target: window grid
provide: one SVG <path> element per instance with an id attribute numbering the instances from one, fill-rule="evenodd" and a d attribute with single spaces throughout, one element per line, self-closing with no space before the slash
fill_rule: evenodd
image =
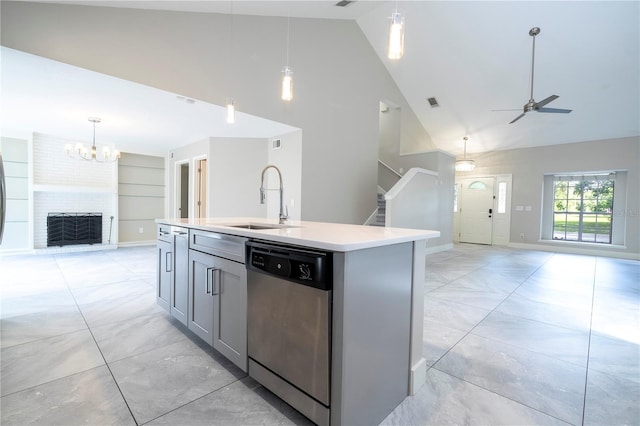
<path id="1" fill-rule="evenodd" d="M 579 179 L 573 178 L 569 180 L 556 177 L 554 185 L 553 239 L 558 240 L 611 244 L 614 179 Z"/>

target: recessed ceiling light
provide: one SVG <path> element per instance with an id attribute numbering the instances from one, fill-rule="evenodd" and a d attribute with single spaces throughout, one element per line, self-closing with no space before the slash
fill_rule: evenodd
<path id="1" fill-rule="evenodd" d="M 434 107 L 438 107 L 440 106 L 436 98 L 434 97 L 428 97 L 427 100 L 432 108 Z"/>

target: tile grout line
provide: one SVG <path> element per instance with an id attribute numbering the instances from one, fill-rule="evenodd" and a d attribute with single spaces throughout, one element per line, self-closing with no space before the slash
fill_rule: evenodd
<path id="1" fill-rule="evenodd" d="M 112 371 L 110 366 L 105 357 L 84 315 L 65 277 L 65 282 L 70 293 L 83 320 L 84 321 L 94 343 L 104 362 L 104 364 L 108 371 L 117 389 L 121 396 L 124 403 L 128 410 L 131 417 L 136 425 L 140 425 L 136 418 L 117 381 Z M 54 254 L 54 258 L 58 267 L 62 273 L 62 269 L 59 264 L 56 256 Z M 64 272 L 63 275 L 64 278 Z"/>
<path id="2" fill-rule="evenodd" d="M 445 356 L 458 344 L 465 338 L 482 322 L 498 308 L 507 299 L 531 277 L 537 271 L 553 257 L 553 254 L 546 261 L 541 264 L 532 272 L 515 288 L 497 305 L 492 309 L 476 324 L 467 332 L 439 358 L 432 364 L 432 368 L 436 364 Z M 468 272 L 470 273 L 463 275 L 466 276 L 473 272 Z M 518 348 L 518 346 L 510 345 Z M 471 306 L 470 304 L 465 306 Z M 448 285 L 448 283 L 444 285 Z M 497 341 L 503 343 L 503 342 Z"/>
<path id="3" fill-rule="evenodd" d="M 590 353 L 591 345 L 592 332 L 593 320 L 593 310 L 595 302 L 595 297 L 596 275 L 598 267 L 598 263 L 599 257 L 596 257 L 596 261 L 594 262 L 593 279 L 592 294 L 591 309 L 589 327 L 587 354 L 585 377 L 584 391 L 583 396 L 583 401 L 581 425 L 584 426 L 586 409 L 587 397 L 587 393 L 589 370 Z"/>
<path id="4" fill-rule="evenodd" d="M 555 418 L 568 424 L 571 424 L 555 416 L 530 406 L 522 402 L 513 399 L 507 396 L 503 395 L 479 385 L 468 381 L 453 374 L 444 371 L 435 366 L 441 360 L 459 344 L 464 339 L 471 334 L 474 329 L 490 315 L 508 298 L 534 274 L 551 259 L 555 255 L 551 255 L 548 259 L 543 262 L 533 271 L 515 288 L 495 307 L 491 310 L 475 325 L 466 333 L 441 356 L 433 364 L 427 368 L 427 372 L 432 368 L 444 374 L 446 374 L 456 378 L 464 382 L 511 401 L 539 412 L 553 418 Z M 513 345 L 508 345 L 521 350 L 523 348 Z M 498 341 L 499 343 L 506 344 L 506 343 Z"/>
<path id="5" fill-rule="evenodd" d="M 433 366 L 428 369 L 433 369 L 443 374 L 445 374 L 455 378 L 474 387 L 481 389 L 492 394 L 510 401 L 514 403 L 528 408 L 538 412 L 544 415 L 558 420 L 571 426 L 571 423 L 554 415 L 542 411 L 538 408 L 533 407 L 523 402 L 519 401 L 507 396 L 501 394 L 472 382 L 470 382 L 456 375 L 442 370 L 434 366 Z"/>

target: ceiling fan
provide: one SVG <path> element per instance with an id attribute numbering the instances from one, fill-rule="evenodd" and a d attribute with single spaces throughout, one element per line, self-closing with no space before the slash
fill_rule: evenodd
<path id="1" fill-rule="evenodd" d="M 535 51 L 535 38 L 540 32 L 540 28 L 536 27 L 530 28 L 529 34 L 533 39 L 531 67 L 531 81 L 530 98 L 523 108 L 523 113 L 518 116 L 508 124 L 511 124 L 524 117 L 526 113 L 533 111 L 547 113 L 569 113 L 573 110 L 566 109 L 550 108 L 544 106 L 560 97 L 557 95 L 552 95 L 539 102 L 536 102 L 533 97 L 534 75 Z"/>

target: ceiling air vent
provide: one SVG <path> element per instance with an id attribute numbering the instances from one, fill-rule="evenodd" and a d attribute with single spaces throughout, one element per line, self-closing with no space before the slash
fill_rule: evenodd
<path id="1" fill-rule="evenodd" d="M 356 1 L 357 0 L 341 0 L 335 4 L 335 6 L 344 7 L 345 7 Z"/>
<path id="2" fill-rule="evenodd" d="M 440 106 L 436 98 L 434 97 L 428 97 L 427 100 L 432 108 Z"/>

